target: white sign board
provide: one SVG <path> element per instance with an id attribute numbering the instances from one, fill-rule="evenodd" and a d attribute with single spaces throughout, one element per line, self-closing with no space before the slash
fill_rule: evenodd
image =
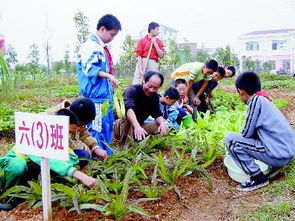
<path id="1" fill-rule="evenodd" d="M 48 158 L 50 159 L 67 160 L 69 159 L 69 152 L 68 148 L 69 144 L 68 140 L 69 132 L 69 117 L 67 116 L 46 115 L 42 114 L 36 114 L 20 112 L 15 112 L 15 136 L 16 152 L 20 153 Z"/>

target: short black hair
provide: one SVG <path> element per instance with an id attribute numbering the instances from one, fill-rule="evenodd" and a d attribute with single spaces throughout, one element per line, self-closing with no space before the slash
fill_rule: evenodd
<path id="1" fill-rule="evenodd" d="M 69 123 L 71 124 L 75 124 L 79 126 L 80 123 L 78 118 L 76 114 L 70 110 L 66 109 L 59 109 L 61 110 L 57 111 L 56 115 L 61 116 L 69 116 Z"/>
<path id="2" fill-rule="evenodd" d="M 212 69 L 215 73 L 218 67 L 218 62 L 212 59 L 212 60 L 207 61 L 205 64 L 205 65 L 208 69 Z"/>
<path id="3" fill-rule="evenodd" d="M 145 73 L 144 76 L 144 81 L 145 83 L 149 81 L 150 78 L 154 75 L 156 75 L 160 78 L 161 82 L 160 87 L 163 85 L 164 79 L 163 75 L 161 73 L 152 71 L 149 71 Z"/>
<path id="4" fill-rule="evenodd" d="M 160 26 L 159 24 L 155 22 L 151 22 L 148 26 L 148 32 L 149 34 L 151 30 L 156 28 Z"/>
<path id="5" fill-rule="evenodd" d="M 88 98 L 78 98 L 71 104 L 70 109 L 72 111 L 77 115 L 81 123 L 82 122 L 83 122 L 87 124 L 88 123 L 95 119 L 96 114 L 96 110 L 93 101 Z"/>
<path id="6" fill-rule="evenodd" d="M 100 20 L 98 22 L 97 26 L 97 30 L 98 30 L 103 26 L 108 30 L 113 30 L 111 29 L 119 30 L 120 32 L 121 28 L 121 25 L 119 20 L 114 16 L 110 14 L 107 14 L 100 18 Z"/>
<path id="7" fill-rule="evenodd" d="M 174 99 L 178 100 L 180 97 L 178 90 L 172 87 L 169 88 L 165 91 L 164 96 L 168 96 L 170 99 Z"/>
<path id="8" fill-rule="evenodd" d="M 228 66 L 227 68 L 228 70 L 232 71 L 232 77 L 236 74 L 236 70 L 234 66 Z"/>
<path id="9" fill-rule="evenodd" d="M 261 90 L 261 83 L 259 77 L 256 73 L 250 71 L 246 71 L 239 75 L 235 83 L 237 89 L 241 89 L 245 91 L 247 94 L 252 95 Z"/>
<path id="10" fill-rule="evenodd" d="M 187 82 L 183 79 L 177 79 L 178 80 L 175 80 L 174 85 L 175 89 L 179 84 L 183 84 L 187 85 Z"/>
<path id="11" fill-rule="evenodd" d="M 222 77 L 223 78 L 224 77 L 226 73 L 224 68 L 220 66 L 219 65 L 216 72 L 218 72 Z"/>

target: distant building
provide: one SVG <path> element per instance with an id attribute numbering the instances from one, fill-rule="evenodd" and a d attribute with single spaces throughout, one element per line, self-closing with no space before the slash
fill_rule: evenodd
<path id="1" fill-rule="evenodd" d="M 295 29 L 278 29 L 276 30 L 263 30 L 250 32 L 243 35 L 239 37 L 240 45 L 240 57 L 244 56 L 249 57 L 253 60 L 258 60 L 262 62 L 262 63 L 267 62 L 271 63 L 272 67 L 272 71 L 276 72 L 293 73 L 295 72 Z"/>
<path id="2" fill-rule="evenodd" d="M 180 50 L 184 50 L 188 49 L 189 50 L 192 57 L 195 57 L 197 53 L 197 43 L 194 43 L 187 42 L 183 43 L 179 43 L 178 46 Z"/>
<path id="3" fill-rule="evenodd" d="M 172 28 L 162 25 L 160 25 L 160 31 L 159 38 L 163 41 L 168 41 L 170 39 L 176 41 L 177 41 L 177 35 L 178 31 Z"/>
<path id="4" fill-rule="evenodd" d="M 159 31 L 160 29 L 160 33 L 158 37 L 160 39 L 163 41 L 168 41 L 168 39 L 171 39 L 175 41 L 177 40 L 177 35 L 178 31 L 174 29 L 160 24 Z M 139 33 L 138 40 L 143 37 L 148 33 L 148 23 Z"/>

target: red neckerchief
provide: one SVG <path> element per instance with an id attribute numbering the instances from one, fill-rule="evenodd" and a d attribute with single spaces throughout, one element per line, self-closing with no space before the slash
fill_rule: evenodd
<path id="1" fill-rule="evenodd" d="M 266 98 L 270 101 L 273 101 L 268 97 L 268 93 L 265 91 L 257 91 L 255 94 L 255 95 L 260 96 L 262 96 Z"/>
<path id="2" fill-rule="evenodd" d="M 111 55 L 109 50 L 107 46 L 104 46 L 104 49 L 107 56 L 109 69 L 108 73 L 112 75 L 114 74 L 113 63 Z"/>

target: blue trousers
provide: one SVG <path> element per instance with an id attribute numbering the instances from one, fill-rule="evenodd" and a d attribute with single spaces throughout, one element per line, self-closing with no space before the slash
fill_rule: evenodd
<path id="1" fill-rule="evenodd" d="M 106 150 L 108 156 L 113 154 L 112 153 L 111 149 L 104 143 L 111 144 L 113 135 L 114 113 L 113 115 L 112 105 L 110 105 L 108 111 L 107 115 L 103 117 L 98 116 L 100 119 L 93 121 L 87 125 L 88 130 L 91 134 L 97 140 L 98 144 L 102 149 Z M 102 110 L 96 110 L 97 115 L 100 115 L 101 111 Z M 98 125 L 93 125 L 95 124 L 100 124 Z M 96 108 L 98 107 L 96 104 Z"/>
<path id="2" fill-rule="evenodd" d="M 78 157 L 79 158 L 85 158 L 90 159 L 90 155 L 87 151 L 83 150 L 81 150 L 77 149 L 79 150 L 74 150 L 74 152 Z M 79 160 L 79 163 L 78 164 L 80 167 L 81 168 L 85 167 L 88 163 L 88 161 L 86 160 Z M 99 158 L 95 155 L 93 155 L 91 159 L 97 159 Z"/>
<path id="3" fill-rule="evenodd" d="M 226 146 L 229 153 L 237 165 L 247 174 L 251 176 L 258 175 L 261 171 L 259 167 L 255 162 L 254 159 L 256 159 L 270 166 L 275 167 L 282 167 L 289 163 L 293 159 L 276 159 L 272 157 L 268 154 L 264 145 L 261 141 L 256 139 L 243 137 L 240 133 L 229 133 L 226 137 Z"/>

